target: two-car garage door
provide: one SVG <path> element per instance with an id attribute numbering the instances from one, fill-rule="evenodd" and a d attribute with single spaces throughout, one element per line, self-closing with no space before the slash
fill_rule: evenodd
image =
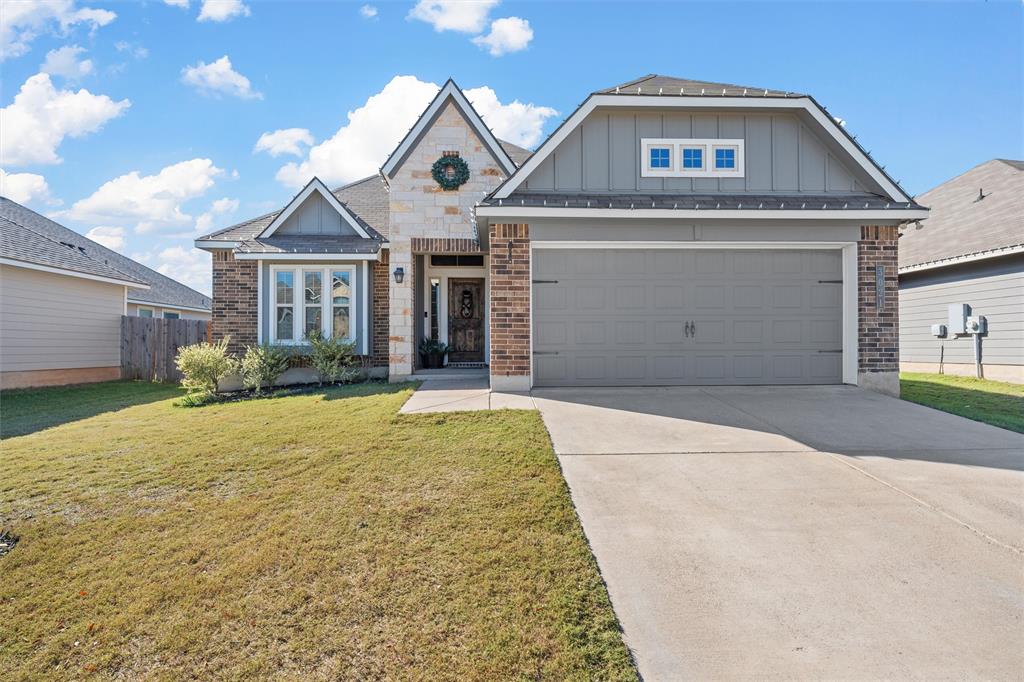
<path id="1" fill-rule="evenodd" d="M 532 271 L 534 384 L 538 386 L 829 384 L 842 382 L 842 255 L 838 249 L 539 248 L 534 251 Z"/>

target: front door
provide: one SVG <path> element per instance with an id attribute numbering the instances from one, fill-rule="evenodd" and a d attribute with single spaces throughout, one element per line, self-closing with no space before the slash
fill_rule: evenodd
<path id="1" fill-rule="evenodd" d="M 483 300 L 484 282 L 483 278 L 450 278 L 449 283 L 448 320 L 448 338 L 451 349 L 448 356 L 449 363 L 472 362 L 484 362 L 484 304 Z"/>

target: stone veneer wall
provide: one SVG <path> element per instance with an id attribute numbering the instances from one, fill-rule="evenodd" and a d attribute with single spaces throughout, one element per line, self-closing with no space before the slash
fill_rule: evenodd
<path id="1" fill-rule="evenodd" d="M 476 247 L 462 252 L 480 252 L 473 216 L 474 205 L 505 178 L 502 169 L 450 99 L 389 180 L 390 192 L 390 222 L 389 226 L 390 258 L 389 272 L 401 266 L 406 274 L 402 284 L 390 283 L 389 347 L 391 381 L 402 381 L 412 373 L 414 358 L 414 257 L 413 239 L 435 238 L 454 241 L 448 245 L 475 243 Z M 470 179 L 456 191 L 443 191 L 431 177 L 432 164 L 446 152 L 457 152 L 470 168 Z M 426 244 L 418 241 L 421 248 Z"/>
<path id="2" fill-rule="evenodd" d="M 389 363 L 389 297 L 390 283 L 389 254 L 387 250 L 380 250 L 380 260 L 372 264 L 372 342 L 371 351 L 373 367 L 387 367 Z"/>
<path id="3" fill-rule="evenodd" d="M 858 291 L 858 382 L 862 387 L 893 395 L 899 395 L 899 380 L 898 257 L 898 228 L 894 226 L 862 226 L 857 255 Z M 884 288 L 884 300 L 880 309 L 877 304 L 875 268 L 878 264 L 885 267 Z"/>
<path id="4" fill-rule="evenodd" d="M 529 226 L 525 224 L 495 224 L 490 227 L 490 373 L 492 390 L 529 391 L 531 381 L 530 252 Z"/>
<path id="5" fill-rule="evenodd" d="M 211 338 L 215 341 L 230 336 L 228 351 L 235 354 L 243 353 L 245 346 L 257 344 L 257 318 L 258 260 L 236 260 L 229 248 L 212 252 L 212 294 Z"/>

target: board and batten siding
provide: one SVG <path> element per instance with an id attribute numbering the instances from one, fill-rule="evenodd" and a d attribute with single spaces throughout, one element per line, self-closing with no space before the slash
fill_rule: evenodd
<path id="1" fill-rule="evenodd" d="M 981 315 L 987 317 L 988 331 L 982 338 L 982 361 L 986 368 L 993 366 L 1016 367 L 1017 381 L 1024 380 L 1024 255 L 901 276 L 900 293 L 900 359 L 904 369 L 937 371 L 941 355 L 947 366 L 961 364 L 974 368 L 974 341 L 972 336 L 937 338 L 931 335 L 932 324 L 948 324 L 948 306 L 957 302 L 971 305 L 971 315 Z M 1008 369 L 1000 374 L 1008 378 L 1016 372 Z M 989 378 L 999 378 L 996 374 L 987 372 Z"/>
<path id="2" fill-rule="evenodd" d="M 306 198 L 274 233 L 276 235 L 346 235 L 353 236 L 357 234 L 332 205 L 318 192 L 314 192 Z"/>
<path id="3" fill-rule="evenodd" d="M 794 114 L 656 111 L 603 111 L 599 109 L 590 114 L 537 168 L 524 183 L 524 189 L 531 191 L 650 192 L 848 193 L 863 192 L 863 187 L 843 162 L 827 149 L 820 137 Z M 743 178 L 644 178 L 640 172 L 640 141 L 644 138 L 744 139 L 745 171 Z"/>
<path id="4" fill-rule="evenodd" d="M 125 286 L 4 265 L 0 265 L 0 371 L 5 373 L 38 370 L 109 367 L 120 367 L 120 320 L 125 308 Z"/>

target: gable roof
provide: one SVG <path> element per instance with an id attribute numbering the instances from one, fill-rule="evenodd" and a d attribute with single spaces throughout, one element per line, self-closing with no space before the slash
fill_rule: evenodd
<path id="1" fill-rule="evenodd" d="M 275 232 L 294 212 L 309 197 L 314 193 L 319 193 L 328 203 L 357 234 L 364 239 L 373 239 L 378 236 L 372 237 L 366 225 L 342 203 L 337 198 L 318 177 L 314 176 L 300 192 L 276 215 L 259 235 L 263 238 L 271 237 Z"/>
<path id="2" fill-rule="evenodd" d="M 396 171 L 442 109 L 444 104 L 451 99 L 486 147 L 508 176 L 515 171 L 516 165 L 508 153 L 453 80 L 449 78 L 416 122 L 389 156 L 380 170 L 385 179 L 393 177 Z"/>
<path id="3" fill-rule="evenodd" d="M 930 207 L 930 215 L 918 225 L 912 225 L 905 229 L 900 239 L 899 266 L 901 272 L 928 269 L 1020 251 L 1024 251 L 1024 161 L 993 159 L 979 165 L 918 196 L 916 200 Z"/>
<path id="4" fill-rule="evenodd" d="M 506 200 L 521 184 L 597 106 L 661 107 L 760 108 L 786 109 L 805 114 L 824 130 L 835 145 L 852 158 L 857 167 L 893 202 L 904 203 L 909 210 L 913 202 L 911 198 L 833 117 L 809 95 L 784 91 L 678 78 L 651 74 L 610 88 L 593 92 L 545 141 L 531 157 L 489 195 L 488 199 Z"/>

